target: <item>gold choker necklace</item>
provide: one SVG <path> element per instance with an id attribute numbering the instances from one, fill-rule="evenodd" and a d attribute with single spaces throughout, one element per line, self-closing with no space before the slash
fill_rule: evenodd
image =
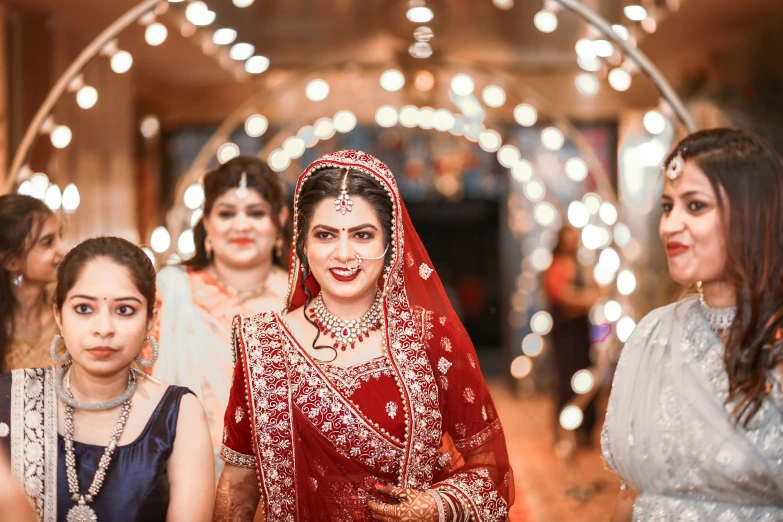
<path id="1" fill-rule="evenodd" d="M 381 323 L 382 308 L 381 292 L 377 291 L 373 304 L 367 312 L 360 318 L 347 320 L 336 317 L 329 311 L 323 301 L 322 294 L 318 295 L 310 312 L 310 316 L 323 334 L 328 335 L 334 340 L 334 348 L 344 351 L 349 345 L 353 350 L 356 342 L 361 342 L 373 331 L 380 329 Z"/>

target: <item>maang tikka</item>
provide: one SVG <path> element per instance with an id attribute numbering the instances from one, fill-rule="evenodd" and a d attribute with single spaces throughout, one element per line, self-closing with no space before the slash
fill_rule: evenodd
<path id="1" fill-rule="evenodd" d="M 672 181 L 678 178 L 682 174 L 684 167 L 685 162 L 680 151 L 679 150 L 669 163 L 666 168 L 666 176 Z"/>
<path id="2" fill-rule="evenodd" d="M 354 203 L 350 197 L 347 191 L 347 181 L 348 173 L 347 170 L 343 179 L 341 193 L 339 197 L 335 201 L 335 210 L 339 212 L 344 215 L 348 212 L 352 212 L 352 207 Z"/>
<path id="3" fill-rule="evenodd" d="M 239 185 L 235 192 L 238 199 L 244 199 L 248 197 L 249 192 L 248 188 L 247 175 L 243 170 L 240 180 Z"/>

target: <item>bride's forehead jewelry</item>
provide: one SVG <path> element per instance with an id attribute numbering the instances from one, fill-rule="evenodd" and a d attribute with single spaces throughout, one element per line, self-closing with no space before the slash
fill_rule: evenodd
<path id="1" fill-rule="evenodd" d="M 352 212 L 352 207 L 354 203 L 350 197 L 347 191 L 347 183 L 348 171 L 346 171 L 342 183 L 341 193 L 339 197 L 334 201 L 335 205 L 335 210 L 339 212 L 344 215 L 348 212 Z"/>
<path id="2" fill-rule="evenodd" d="M 235 192 L 237 198 L 241 199 L 245 199 L 249 194 L 247 178 L 247 172 L 243 171 L 240 179 L 238 187 Z"/>
<path id="3" fill-rule="evenodd" d="M 666 168 L 666 176 L 672 181 L 678 178 L 682 174 L 685 164 L 685 162 L 680 151 L 679 150 L 669 163 Z"/>

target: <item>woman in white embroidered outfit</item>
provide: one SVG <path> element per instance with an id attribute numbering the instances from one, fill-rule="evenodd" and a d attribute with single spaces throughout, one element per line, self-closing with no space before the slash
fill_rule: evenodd
<path id="1" fill-rule="evenodd" d="M 360 151 L 343 151 L 321 157 L 300 175 L 294 202 L 294 236 L 286 311 L 239 318 L 235 322 L 238 359 L 226 419 L 227 435 L 221 455 L 227 463 L 218 485 L 215 520 L 233 520 L 256 513 L 267 521 L 406 521 L 473 520 L 483 522 L 506 520 L 513 493 L 513 481 L 500 422 L 477 362 L 475 352 L 409 219 L 390 170 L 376 158 Z"/>
<path id="2" fill-rule="evenodd" d="M 155 269 L 141 248 L 119 238 L 105 237 L 88 239 L 68 252 L 59 267 L 53 309 L 60 332 L 51 341 L 51 355 L 60 366 L 20 369 L 0 375 L 0 452 L 10 453 L 12 474 L 29 498 L 40 522 L 92 522 L 118 520 L 133 522 L 207 521 L 212 514 L 214 481 L 210 439 L 203 407 L 187 388 L 170 386 L 147 377 L 135 365 L 145 366 L 155 361 L 139 358 L 142 345 L 156 342 L 147 335 L 152 325 L 155 294 Z"/>
<path id="3" fill-rule="evenodd" d="M 643 318 L 623 349 L 613 383 L 602 439 L 604 457 L 624 482 L 613 520 L 656 521 L 706 520 L 725 522 L 783 520 L 783 277 L 783 163 L 767 141 L 738 130 L 716 129 L 694 133 L 679 143 L 668 159 L 662 198 L 663 213 L 659 231 L 666 248 L 671 277 L 680 284 L 700 286 L 701 294 L 661 308 Z"/>
<path id="4" fill-rule="evenodd" d="M 200 398 L 206 410 L 212 436 L 217 478 L 224 464 L 218 455 L 223 440 L 223 417 L 227 405 L 233 369 L 232 353 L 227 342 L 229 338 L 233 316 L 281 309 L 287 285 L 287 274 L 279 265 L 283 260 L 283 232 L 288 215 L 284 191 L 278 176 L 267 164 L 255 157 L 240 156 L 205 174 L 203 181 L 205 197 L 203 216 L 194 228 L 195 254 L 180 266 L 168 266 L 158 273 L 157 321 L 153 333 L 160 341 L 160 359 L 152 370 L 152 375 L 164 381 L 188 387 Z"/>

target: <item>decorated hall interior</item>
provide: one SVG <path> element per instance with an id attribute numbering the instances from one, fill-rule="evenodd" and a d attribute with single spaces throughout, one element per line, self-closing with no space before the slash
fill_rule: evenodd
<path id="1" fill-rule="evenodd" d="M 344 167 L 335 189 L 336 218 L 343 198 L 355 218 L 366 200 L 351 178 L 361 170 L 393 196 L 394 238 L 376 252 L 335 250 L 338 283 L 386 262 L 378 295 L 393 287 L 397 265 L 414 309 L 414 285 L 434 285 L 447 311 L 432 331 L 456 321 L 467 336 L 468 361 L 488 390 L 478 417 L 498 419 L 470 439 L 443 430 L 443 445 L 459 450 L 492 432 L 506 449 L 509 470 L 495 477 L 505 500 L 482 507 L 444 489 L 431 520 L 508 520 L 519 522 L 650 520 L 654 518 L 613 518 L 620 493 L 637 484 L 607 462 L 601 436 L 619 356 L 647 313 L 682 298 L 684 286 L 670 272 L 674 246 L 662 241 L 668 209 L 660 196 L 688 167 L 673 170 L 672 150 L 689 166 L 688 151 L 675 149 L 684 137 L 705 129 L 736 128 L 760 137 L 783 155 L 783 0 L 209 0 L 0 0 L 0 196 L 22 194 L 43 202 L 59 222 L 63 255 L 89 238 L 113 235 L 141 248 L 157 272 L 156 322 L 143 349 L 161 360 L 129 372 L 141 384 L 156 379 L 190 388 L 202 402 L 215 453 L 215 482 L 243 451 L 232 442 L 232 417 L 239 426 L 255 413 L 234 406 L 237 379 L 260 378 L 251 365 L 252 314 L 294 309 L 309 274 L 318 280 L 315 249 L 302 225 L 321 218 L 303 212 L 307 180 L 324 169 Z M 248 189 L 262 200 L 273 223 L 267 244 L 257 237 L 250 213 L 240 215 L 249 237 L 220 239 L 216 220 L 223 193 L 244 202 Z M 335 357 L 356 356 L 375 334 L 385 347 L 397 304 L 371 300 L 375 308 L 355 314 Z M 210 331 L 178 340 L 165 326 L 178 302 L 163 274 L 176 268 L 193 291 L 193 322 Z M 468 410 L 479 384 L 456 391 L 457 357 L 449 349 L 433 357 L 431 372 L 441 400 L 453 392 Z M 378 376 L 367 369 L 343 398 L 394 444 L 408 444 L 415 429 L 406 412 L 401 438 L 371 422 L 361 389 Z M 22 303 L 14 292 L 34 283 L 34 274 L 12 266 L 10 245 L 0 229 L 4 299 Z M 321 294 L 308 320 L 329 344 L 342 334 L 327 323 L 340 320 L 320 279 Z M 10 363 L 11 341 L 28 323 L 7 312 L 16 334 L 0 337 L 2 372 L 30 366 Z M 47 361 L 52 334 L 69 335 L 49 317 L 31 327 Z M 242 266 L 242 244 L 256 241 L 266 253 Z M 0 444 L 0 471 L 13 473 L 19 458 Z M 394 392 L 405 394 L 404 371 L 383 370 Z M 386 165 L 375 172 L 365 160 L 332 153 L 361 150 Z M 15 443 L 4 418 L 0 378 L 0 442 Z M 256 167 L 279 188 L 280 195 L 257 188 Z M 286 520 L 330 520 L 313 506 Z M 382 413 L 385 421 L 402 422 L 393 400 Z M 783 511 L 783 482 L 778 488 L 767 504 Z M 296 343 L 302 324 L 279 319 Z M 262 486 L 261 506 L 273 510 L 275 495 Z M 43 502 L 33 520 L 65 520 L 65 511 L 49 519 Z M 415 520 L 374 518 L 331 514 L 332 520 Z M 322 370 L 326 380 L 350 379 L 334 368 Z M 766 519 L 753 515 L 725 520 L 782 520 L 777 510 Z M 177 382 L 183 359 L 193 358 L 188 374 Z M 262 478 L 270 476 L 257 452 L 254 461 Z M 387 369 L 398 363 L 389 340 Z M 95 467 L 77 483 L 86 492 Z M 193 384 L 198 371 L 216 375 Z M 221 349 L 221 357 L 193 354 Z M 113 412 L 104 437 L 107 441 L 116 416 Z"/>

